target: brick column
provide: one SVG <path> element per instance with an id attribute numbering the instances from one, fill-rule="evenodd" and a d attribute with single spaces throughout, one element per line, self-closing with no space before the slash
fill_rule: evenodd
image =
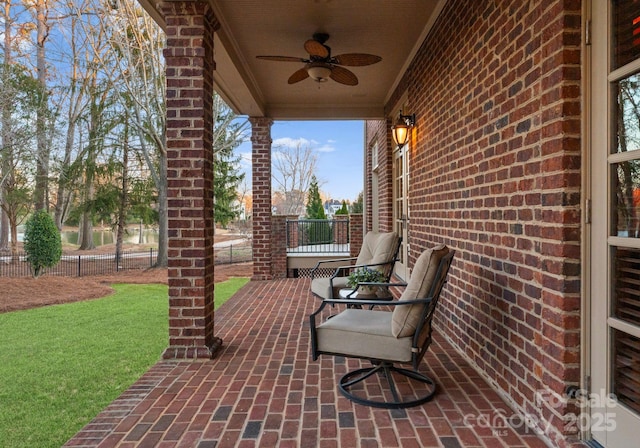
<path id="1" fill-rule="evenodd" d="M 350 249 L 350 257 L 357 257 L 361 249 L 364 235 L 363 220 L 363 214 L 351 214 L 349 220 Z"/>
<path id="2" fill-rule="evenodd" d="M 348 234 L 349 236 L 349 232 L 348 225 L 349 215 L 334 215 L 333 224 L 334 233 L 333 238 L 335 244 L 347 244 L 349 241 Z"/>
<path id="3" fill-rule="evenodd" d="M 284 215 L 273 215 L 271 223 L 272 227 L 271 265 L 271 278 L 287 278 L 287 217 Z"/>
<path id="4" fill-rule="evenodd" d="M 205 2 L 177 1 L 162 3 L 161 7 L 167 24 L 166 32 L 167 40 L 165 51 L 167 94 L 167 162 L 169 238 L 168 243 L 169 327 L 169 346 L 162 356 L 166 359 L 185 358 L 212 358 L 223 342 L 214 335 L 214 265 L 213 242 L 214 229 L 213 210 L 213 152 L 212 143 L 213 115 L 213 36 L 217 25 L 210 8 Z"/>
<path id="5" fill-rule="evenodd" d="M 252 128 L 252 178 L 253 210 L 252 214 L 253 228 L 253 280 L 267 280 L 272 278 L 271 271 L 271 224 L 272 214 L 271 191 L 271 128 L 273 120 L 266 117 L 249 117 Z"/>
<path id="6" fill-rule="evenodd" d="M 299 245 L 299 215 L 287 215 L 287 234 L 288 248 L 297 248 Z"/>

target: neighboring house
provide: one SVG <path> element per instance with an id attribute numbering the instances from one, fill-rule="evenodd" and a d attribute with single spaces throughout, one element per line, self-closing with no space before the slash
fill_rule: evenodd
<path id="1" fill-rule="evenodd" d="M 501 0 L 495 1 L 461 0 L 382 2 L 348 0 L 304 2 L 268 1 L 164 2 L 156 9 L 144 0 L 143 4 L 166 29 L 169 192 L 170 278 L 171 313 L 169 357 L 210 357 L 221 342 L 215 336 L 213 316 L 213 259 L 209 251 L 211 168 L 200 161 L 211 159 L 209 102 L 215 87 L 237 112 L 249 115 L 252 126 L 253 166 L 254 279 L 273 279 L 271 252 L 270 128 L 274 119 L 366 119 L 365 230 L 397 231 L 403 234 L 401 275 L 407 276 L 420 251 L 443 242 L 457 251 L 436 319 L 438 328 L 496 389 L 520 410 L 553 445 L 564 447 L 579 437 L 608 448 L 634 445 L 640 421 L 640 245 L 637 228 L 638 207 L 633 192 L 640 188 L 640 128 L 638 121 L 640 54 L 640 9 L 634 1 Z M 381 55 L 382 63 L 349 69 L 358 76 L 358 85 L 346 86 L 332 80 L 314 85 L 300 64 L 258 60 L 258 54 L 307 58 L 303 44 L 316 30 L 329 33 L 334 54 L 360 52 Z M 391 140 L 391 127 L 401 113 L 416 115 L 409 142 L 399 149 Z M 185 298 L 203 305 L 184 314 Z M 567 404 L 567 392 L 584 399 Z M 287 84 L 293 73 L 302 81 Z"/>
<path id="2" fill-rule="evenodd" d="M 337 211 L 341 209 L 342 205 L 342 202 L 338 200 L 334 199 L 333 200 L 329 200 L 325 201 L 324 206 L 325 215 L 326 215 L 328 219 L 330 219 L 334 216 Z"/>
<path id="3" fill-rule="evenodd" d="M 241 201 L 237 199 L 232 202 L 232 206 L 237 212 L 237 220 L 246 220 L 250 214 L 251 213 L 247 210 L 246 201 L 244 200 Z"/>

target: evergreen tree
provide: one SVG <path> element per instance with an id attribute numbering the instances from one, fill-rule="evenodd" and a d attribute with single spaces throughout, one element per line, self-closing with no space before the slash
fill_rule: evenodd
<path id="1" fill-rule="evenodd" d="M 311 182 L 309 187 L 307 204 L 306 209 L 306 217 L 309 219 L 326 219 L 326 216 L 320 195 L 319 190 L 317 178 L 314 174 L 311 179 Z"/>
<path id="2" fill-rule="evenodd" d="M 349 213 L 347 204 L 345 200 L 344 201 L 343 199 L 341 208 L 335 212 L 335 215 L 348 215 Z"/>
<path id="3" fill-rule="evenodd" d="M 363 213 L 364 208 L 363 207 L 363 192 L 360 192 L 355 202 L 352 203 L 351 208 L 351 213 L 355 214 L 359 214 Z"/>
<path id="4" fill-rule="evenodd" d="M 332 230 L 326 216 L 320 195 L 317 178 L 313 174 L 309 187 L 306 211 L 306 218 L 320 221 L 311 223 L 307 228 L 307 239 L 310 244 L 324 244 L 332 242 Z"/>
<path id="5" fill-rule="evenodd" d="M 239 185 L 245 177 L 244 173 L 240 173 L 240 156 L 235 154 L 234 150 L 242 143 L 243 131 L 246 126 L 246 122 L 239 122 L 231 109 L 216 94 L 214 98 L 216 117 L 215 127 L 218 132 L 214 133 L 215 140 L 214 145 L 214 214 L 215 222 L 225 227 L 240 214 L 236 202 L 238 198 L 237 190 Z"/>

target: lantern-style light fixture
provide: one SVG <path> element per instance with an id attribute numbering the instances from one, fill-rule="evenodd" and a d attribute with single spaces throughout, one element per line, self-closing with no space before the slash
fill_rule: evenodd
<path id="1" fill-rule="evenodd" d="M 392 136 L 398 148 L 399 148 L 407 144 L 410 136 L 409 132 L 412 127 L 415 126 L 415 114 L 407 115 L 403 115 L 401 110 L 399 117 L 397 121 L 392 127 Z"/>

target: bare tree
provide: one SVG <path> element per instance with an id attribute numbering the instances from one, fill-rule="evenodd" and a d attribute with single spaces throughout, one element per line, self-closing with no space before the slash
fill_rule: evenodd
<path id="1" fill-rule="evenodd" d="M 118 72 L 120 88 L 117 92 L 120 96 L 122 107 L 128 107 L 132 126 L 138 137 L 137 145 L 156 187 L 157 193 L 157 207 L 159 223 L 158 254 L 156 266 L 165 267 L 168 261 L 167 167 L 166 126 L 166 94 L 163 57 L 164 35 L 158 26 L 142 9 L 137 2 L 130 0 L 115 0 L 99 15 L 101 27 L 110 38 L 110 43 L 118 54 L 119 62 L 112 68 Z"/>
<path id="2" fill-rule="evenodd" d="M 90 83 L 97 68 L 94 64 L 88 63 L 93 59 L 90 55 L 88 37 L 83 33 L 84 27 L 80 26 L 83 16 L 91 14 L 91 5 L 87 2 L 75 2 L 60 6 L 70 8 L 63 11 L 58 19 L 63 22 L 68 51 L 66 64 L 69 72 L 63 83 L 64 88 L 60 90 L 58 110 L 64 111 L 60 114 L 65 117 L 65 128 L 62 146 L 63 150 L 57 162 L 57 181 L 55 198 L 54 219 L 57 227 L 61 230 L 69 212 L 75 190 L 73 186 L 77 179 L 73 174 L 72 167 L 75 163 L 77 136 L 79 124 L 89 107 L 88 96 Z"/>
<path id="3" fill-rule="evenodd" d="M 0 250 L 7 250 L 10 232 L 12 253 L 17 254 L 17 227 L 27 214 L 31 201 L 31 194 L 33 186 L 29 183 L 32 176 L 31 165 L 33 161 L 27 150 L 31 145 L 34 125 L 33 119 L 40 91 L 25 67 L 14 60 L 14 56 L 23 41 L 27 40 L 31 28 L 30 24 L 22 24 L 15 22 L 11 12 L 12 5 L 11 1 L 5 1 L 2 16 L 3 21 L 2 62 L 0 69 L 0 79 L 2 87 L 0 93 Z"/>
<path id="4" fill-rule="evenodd" d="M 303 146 L 303 143 L 299 141 L 292 145 L 276 145 L 272 157 L 272 182 L 274 187 L 274 191 L 280 193 L 283 199 L 281 212 L 288 215 L 299 215 L 304 214 L 304 208 L 305 200 L 312 178 L 317 166 L 317 154 L 308 146 Z"/>

